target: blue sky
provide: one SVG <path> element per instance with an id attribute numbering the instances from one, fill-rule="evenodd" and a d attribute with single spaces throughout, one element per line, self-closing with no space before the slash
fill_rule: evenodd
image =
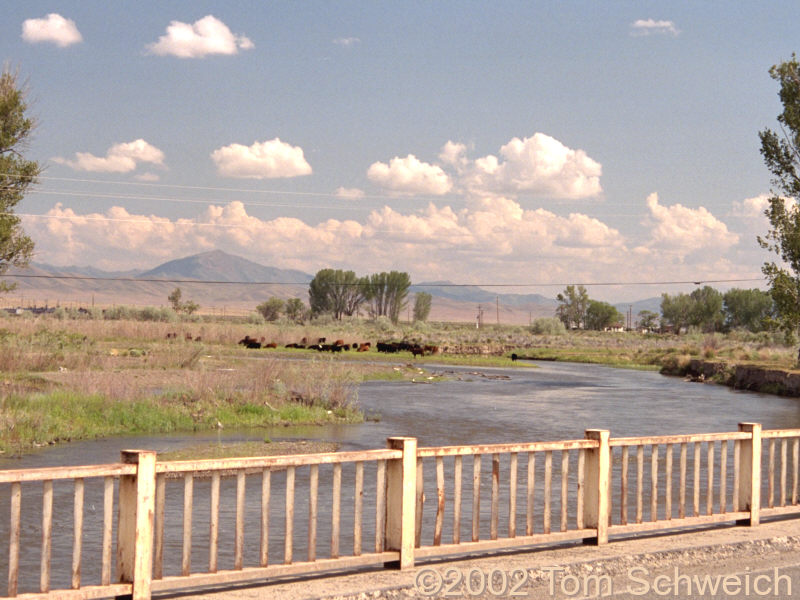
<path id="1" fill-rule="evenodd" d="M 780 105 L 767 69 L 796 50 L 800 5 L 795 2 L 569 2 L 237 2 L 31 2 L 6 2 L 0 30 L 1 57 L 28 81 L 31 110 L 40 124 L 26 153 L 47 166 L 40 184 L 18 207 L 41 262 L 118 269 L 149 267 L 169 259 L 217 248 L 272 266 L 314 271 L 327 267 L 352 269 L 361 274 L 390 269 L 408 270 L 415 282 L 445 279 L 461 283 L 536 284 L 685 281 L 760 278 L 760 265 L 770 257 L 755 242 L 768 226 L 761 214 L 771 181 L 759 154 L 758 130 L 775 127 Z M 694 286 L 628 285 L 590 288 L 592 298 L 627 299 L 691 290 Z M 517 287 L 508 290 L 556 295 L 556 287 Z M 717 284 L 718 288 L 757 286 L 757 280 Z"/>

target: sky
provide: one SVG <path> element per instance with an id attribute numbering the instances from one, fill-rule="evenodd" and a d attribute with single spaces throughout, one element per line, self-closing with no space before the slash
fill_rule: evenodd
<path id="1" fill-rule="evenodd" d="M 407 271 L 413 280 L 509 286 L 502 291 L 556 295 L 566 284 L 586 284 L 593 299 L 625 301 L 694 290 L 694 282 L 709 282 L 718 289 L 764 287 L 761 265 L 772 258 L 756 241 L 769 230 L 763 211 L 771 191 L 769 173 L 760 155 L 758 131 L 776 128 L 781 106 L 768 68 L 800 49 L 800 2 L 474 2 L 468 1 L 404 2 L 69 2 L 29 0 L 4 3 L 0 32 L 0 57 L 26 81 L 30 113 L 39 123 L 24 155 L 46 167 L 38 184 L 15 209 L 36 245 L 35 262 L 119 270 L 150 268 L 169 260 L 217 248 L 269 266 L 315 272 L 323 268 L 348 269 L 361 275 L 390 270 Z"/>

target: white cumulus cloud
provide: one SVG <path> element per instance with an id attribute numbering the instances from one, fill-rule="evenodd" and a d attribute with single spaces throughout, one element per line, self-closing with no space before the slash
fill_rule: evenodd
<path id="1" fill-rule="evenodd" d="M 657 34 L 678 36 L 679 32 L 673 21 L 665 20 L 643 19 L 635 20 L 631 25 L 631 34 L 635 36 L 644 36 Z"/>
<path id="2" fill-rule="evenodd" d="M 263 179 L 268 178 L 285 178 L 311 174 L 313 170 L 306 160 L 302 148 L 283 142 L 278 138 L 262 142 L 254 142 L 250 147 L 235 143 L 216 149 L 211 155 L 219 174 L 226 177 Z"/>
<path id="3" fill-rule="evenodd" d="M 45 17 L 24 20 L 22 27 L 22 39 L 30 43 L 40 43 L 44 42 L 53 43 L 60 47 L 66 47 L 73 44 L 80 43 L 83 39 L 74 21 L 66 18 L 56 13 L 50 13 Z"/>
<path id="4" fill-rule="evenodd" d="M 182 58 L 202 58 L 213 54 L 232 55 L 236 54 L 241 50 L 253 49 L 254 45 L 250 39 L 242 35 L 234 35 L 227 25 L 212 15 L 208 15 L 191 24 L 173 20 L 167 27 L 166 34 L 161 36 L 158 41 L 147 46 L 148 51 L 157 55 L 170 55 Z"/>
<path id="5" fill-rule="evenodd" d="M 496 193 L 517 193 L 528 192 L 538 195 L 569 199 L 582 199 L 600 195 L 602 191 L 600 180 L 602 165 L 589 157 L 584 150 L 570 148 L 554 138 L 542 133 L 535 133 L 532 137 L 521 139 L 516 137 L 500 148 L 499 156 L 489 155 L 473 161 L 464 177 L 464 183 L 467 189 Z M 461 149 L 456 146 L 446 146 L 444 153 L 451 160 L 457 158 Z"/>
<path id="6" fill-rule="evenodd" d="M 403 193 L 441 195 L 448 193 L 452 187 L 452 182 L 450 178 L 441 167 L 420 161 L 412 153 L 404 158 L 394 157 L 389 163 L 375 162 L 368 169 L 367 176 L 370 180 L 379 185 L 390 190 Z"/>
<path id="7" fill-rule="evenodd" d="M 647 196 L 646 205 L 650 212 L 648 221 L 652 225 L 651 234 L 651 247 L 659 247 L 671 249 L 679 249 L 685 252 L 690 252 L 708 248 L 726 249 L 737 243 L 739 239 L 738 235 L 729 231 L 726 225 L 703 207 L 694 209 L 677 204 L 670 206 L 664 206 L 659 203 L 658 195 L 654 193 Z"/>
<path id="8" fill-rule="evenodd" d="M 148 163 L 156 165 L 163 165 L 164 155 L 161 150 L 142 139 L 138 139 L 131 142 L 114 144 L 103 158 L 90 153 L 78 152 L 72 160 L 59 157 L 54 158 L 53 161 L 59 164 L 63 164 L 80 171 L 118 173 L 125 173 L 134 171 L 139 163 Z"/>

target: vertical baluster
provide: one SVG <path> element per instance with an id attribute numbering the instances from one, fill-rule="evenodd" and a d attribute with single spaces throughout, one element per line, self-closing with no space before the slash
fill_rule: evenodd
<path id="1" fill-rule="evenodd" d="M 460 543 L 460 529 L 461 511 L 462 489 L 462 456 L 459 455 L 454 457 L 454 505 L 453 528 L 453 543 L 456 544 Z"/>
<path id="2" fill-rule="evenodd" d="M 516 535 L 516 508 L 518 457 L 517 453 L 511 453 L 509 464 L 509 508 L 508 531 L 508 536 L 513 539 Z"/>
<path id="3" fill-rule="evenodd" d="M 644 474 L 643 468 L 644 458 L 644 449 L 643 445 L 637 445 L 637 494 L 636 517 L 636 523 L 643 523 L 643 492 L 644 480 L 643 482 Z"/>
<path id="4" fill-rule="evenodd" d="M 526 488 L 527 493 L 526 502 L 526 535 L 533 535 L 534 531 L 534 507 L 535 485 L 535 452 L 528 452 Z"/>
<path id="5" fill-rule="evenodd" d="M 376 509 L 375 549 L 375 552 L 383 552 L 384 546 L 386 506 L 386 460 L 381 460 L 377 462 L 376 485 L 377 490 Z"/>
<path id="6" fill-rule="evenodd" d="M 166 476 L 163 472 L 156 476 L 156 490 L 154 524 L 154 556 L 153 579 L 161 579 L 163 576 L 164 527 L 165 509 L 165 494 Z M 108 567 L 110 568 L 110 561 Z"/>
<path id="7" fill-rule="evenodd" d="M 628 520 L 628 481 L 629 459 L 629 446 L 623 446 L 621 450 L 621 467 L 620 490 L 620 523 L 623 525 L 627 524 Z"/>
<path id="8" fill-rule="evenodd" d="M 246 481 L 246 472 L 241 468 L 237 473 L 237 491 L 236 502 L 235 535 L 234 570 L 240 570 L 243 568 L 244 528 Z"/>
<path id="9" fill-rule="evenodd" d="M 181 572 L 183 576 L 189 576 L 191 568 L 192 521 L 193 497 L 193 473 L 186 473 L 184 476 L 184 496 L 183 519 L 183 538 L 182 561 L 182 568 Z"/>
<path id="10" fill-rule="evenodd" d="M 714 477 L 714 452 L 715 442 L 709 441 L 707 444 L 707 491 L 706 514 L 709 515 L 713 514 L 713 499 Z"/>
<path id="11" fill-rule="evenodd" d="M 780 502 L 780 506 L 786 506 L 787 474 L 787 439 L 783 438 L 781 441 L 781 483 Z"/>
<path id="12" fill-rule="evenodd" d="M 421 543 L 422 521 L 424 503 L 425 499 L 424 490 L 424 475 L 423 460 L 418 457 L 416 464 L 416 500 L 415 523 L 415 547 L 420 547 Z"/>
<path id="13" fill-rule="evenodd" d="M 79 589 L 81 580 L 81 562 L 84 506 L 84 481 L 82 478 L 74 479 L 74 529 L 73 550 L 72 573 L 72 581 L 71 585 L 72 589 Z"/>
<path id="14" fill-rule="evenodd" d="M 650 514 L 651 522 L 654 522 L 658 520 L 658 463 L 659 447 L 656 443 L 651 446 L 651 491 Z"/>
<path id="15" fill-rule="evenodd" d="M 798 464 L 800 456 L 800 439 L 794 437 L 792 447 L 792 453 L 793 457 L 792 464 L 792 504 L 795 505 L 798 503 Z"/>
<path id="16" fill-rule="evenodd" d="M 14 597 L 17 595 L 19 562 L 20 528 L 21 504 L 21 484 L 14 481 L 11 485 L 10 512 L 9 548 L 8 597 Z"/>
<path id="17" fill-rule="evenodd" d="M 436 475 L 437 501 L 437 509 L 435 523 L 433 545 L 437 546 L 441 545 L 442 534 L 445 506 L 445 483 L 443 457 L 439 456 L 435 457 Z"/>
<path id="18" fill-rule="evenodd" d="M 768 444 L 768 485 L 767 504 L 769 508 L 774 508 L 774 469 L 775 447 L 775 439 L 770 437 Z"/>
<path id="19" fill-rule="evenodd" d="M 215 573 L 218 569 L 218 555 L 219 521 L 220 491 L 221 477 L 220 471 L 214 470 L 212 474 L 210 497 L 209 547 L 209 573 Z M 162 505 L 162 522 L 163 520 L 163 503 Z M 163 539 L 163 525 L 161 533 Z"/>
<path id="20" fill-rule="evenodd" d="M 673 484 L 672 480 L 673 476 L 673 443 L 666 444 L 665 469 L 665 517 L 668 521 L 672 519 L 672 498 Z"/>
<path id="21" fill-rule="evenodd" d="M 735 513 L 739 511 L 739 500 L 740 478 L 740 453 L 741 445 L 740 440 L 734 440 L 734 472 L 732 492 L 732 509 Z"/>
<path id="22" fill-rule="evenodd" d="M 577 529 L 584 529 L 584 505 L 585 483 L 585 449 L 581 448 L 578 452 L 577 483 L 577 491 L 576 524 Z"/>
<path id="23" fill-rule="evenodd" d="M 679 477 L 679 518 L 685 518 L 686 492 L 687 459 L 687 443 L 681 443 L 680 448 L 679 468 L 680 472 Z"/>
<path id="24" fill-rule="evenodd" d="M 333 496 L 332 515 L 331 538 L 331 558 L 339 558 L 340 532 L 340 516 L 341 494 L 342 463 L 335 463 L 333 466 Z"/>
<path id="25" fill-rule="evenodd" d="M 723 439 L 720 443 L 720 481 L 719 485 L 720 503 L 720 512 L 724 515 L 727 511 L 727 463 L 728 441 Z"/>
<path id="26" fill-rule="evenodd" d="M 567 531 L 568 519 L 568 485 L 569 463 L 569 450 L 562 450 L 561 457 L 561 473 L 560 516 L 560 531 L 564 532 Z"/>
<path id="27" fill-rule="evenodd" d="M 271 486 L 271 472 L 269 468 L 264 468 L 262 472 L 261 512 L 261 529 L 260 552 L 260 566 L 264 567 L 269 564 L 269 509 Z"/>
<path id="28" fill-rule="evenodd" d="M 52 516 L 53 494 L 53 484 L 52 480 L 42 481 L 43 485 L 42 531 L 40 586 L 40 591 L 44 593 L 50 591 L 50 574 L 52 542 Z"/>
<path id="29" fill-rule="evenodd" d="M 285 495 L 285 525 L 284 548 L 284 564 L 291 564 L 293 560 L 293 535 L 294 513 L 295 487 L 295 475 L 296 467 L 290 465 L 286 470 Z M 336 502 L 336 497 L 333 502 Z"/>
<path id="30" fill-rule="evenodd" d="M 545 451 L 545 472 L 544 495 L 543 529 L 545 534 L 549 534 L 551 531 L 551 502 L 552 480 L 552 451 Z"/>
<path id="31" fill-rule="evenodd" d="M 362 523 L 363 501 L 363 481 L 364 465 L 362 461 L 355 463 L 355 479 L 354 502 L 354 522 L 353 541 L 354 545 L 353 556 L 360 556 L 362 552 Z"/>
<path id="32" fill-rule="evenodd" d="M 701 442 L 694 442 L 694 461 L 693 465 L 694 469 L 693 492 L 693 516 L 699 516 L 700 492 L 700 479 L 701 457 Z"/>
<path id="33" fill-rule="evenodd" d="M 102 552 L 101 585 L 110 585 L 111 581 L 111 565 L 112 543 L 113 517 L 114 485 L 114 477 L 108 476 L 104 478 L 104 511 L 103 534 L 102 542 L 103 546 Z"/>
<path id="34" fill-rule="evenodd" d="M 475 454 L 473 457 L 473 494 L 472 517 L 472 541 L 474 542 L 479 540 L 480 530 L 479 532 L 480 512 L 480 482 L 481 460 L 481 455 Z"/>
<path id="35" fill-rule="evenodd" d="M 491 501 L 491 510 L 490 533 L 491 540 L 496 540 L 498 536 L 499 506 L 499 482 L 500 460 L 499 454 L 492 454 L 492 478 Z"/>
<path id="36" fill-rule="evenodd" d="M 310 563 L 316 560 L 316 543 L 317 531 L 318 509 L 318 493 L 319 465 L 311 464 L 309 471 L 309 511 L 308 534 L 308 543 L 307 558 Z"/>

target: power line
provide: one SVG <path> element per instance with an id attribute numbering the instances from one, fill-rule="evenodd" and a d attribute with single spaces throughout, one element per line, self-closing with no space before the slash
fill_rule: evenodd
<path id="1" fill-rule="evenodd" d="M 681 285 L 690 284 L 697 285 L 717 283 L 754 282 L 765 280 L 762 278 L 735 278 L 731 279 L 722 279 L 671 281 L 633 281 L 605 282 L 531 283 L 434 283 L 412 284 L 413 287 L 435 288 L 439 287 L 454 288 L 479 287 L 483 288 L 518 287 L 528 288 L 541 287 L 564 287 L 570 285 L 581 285 L 585 287 L 596 286 L 670 285 Z M 264 281 L 233 281 L 178 279 L 123 277 L 106 277 L 70 275 L 5 274 L 1 277 L 44 279 L 129 282 L 202 284 L 223 285 L 304 285 L 304 282 Z M 346 283 L 341 285 L 362 285 L 359 283 Z"/>

